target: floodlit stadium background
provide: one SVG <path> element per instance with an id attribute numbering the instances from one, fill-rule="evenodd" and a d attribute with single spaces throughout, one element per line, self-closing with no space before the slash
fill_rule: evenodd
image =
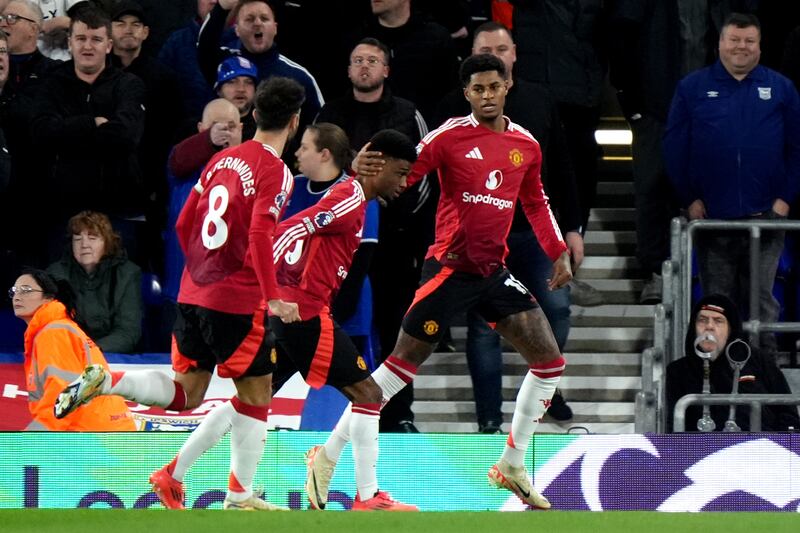
<path id="1" fill-rule="evenodd" d="M 616 510 L 629 509 L 687 511 L 800 510 L 800 435 L 688 434 L 684 435 L 537 435 L 529 460 L 528 469 L 535 459 L 535 485 L 550 498 L 557 510 Z M 146 482 L 150 472 L 168 462 L 178 450 L 187 433 L 154 433 L 120 434 L 0 433 L 0 508 L 160 507 Z M 424 434 L 416 435 L 381 435 L 380 485 L 402 501 L 417 504 L 423 510 L 523 510 L 522 505 L 509 493 L 488 487 L 486 472 L 502 452 L 505 436 Z M 297 509 L 307 507 L 302 488 L 306 473 L 302 454 L 311 446 L 324 441 L 326 433 L 287 431 L 270 432 L 266 452 L 255 481 L 270 501 Z M 229 449 L 227 438 L 192 467 L 187 478 L 187 506 L 219 508 L 227 482 Z M 333 479 L 330 509 L 349 509 L 355 490 L 352 461 L 347 447 Z"/>

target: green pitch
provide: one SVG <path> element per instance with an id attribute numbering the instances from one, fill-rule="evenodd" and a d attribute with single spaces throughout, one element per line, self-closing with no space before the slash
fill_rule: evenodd
<path id="1" fill-rule="evenodd" d="M 232 512 L 201 510 L 174 512 L 147 510 L 0 510 L 0 532 L 68 533 L 72 532 L 89 533 L 155 533 L 160 531 L 201 533 L 207 531 L 215 533 L 244 531 L 345 533 L 422 532 L 449 533 L 495 532 L 500 531 L 525 533 L 538 532 L 563 533 L 577 532 L 600 533 L 624 533 L 628 532 L 665 533 L 752 533 L 763 532 L 776 533 L 800 531 L 800 515 L 793 513 L 698 513 L 694 514 L 643 512 L 565 512 L 561 511 L 516 513 L 482 512 L 366 513 L 297 511 L 280 513 Z"/>

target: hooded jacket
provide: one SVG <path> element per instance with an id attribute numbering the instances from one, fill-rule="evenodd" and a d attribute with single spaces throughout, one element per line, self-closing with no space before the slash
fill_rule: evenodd
<path id="1" fill-rule="evenodd" d="M 699 300 L 692 310 L 689 328 L 685 340 L 685 356 L 668 365 L 666 380 L 667 414 L 667 429 L 672 432 L 674 408 L 678 400 L 686 394 L 701 393 L 703 385 L 703 360 L 695 354 L 694 343 L 696 336 L 694 324 L 701 309 L 709 305 L 723 309 L 730 328 L 726 349 L 734 340 L 743 338 L 741 318 L 733 302 L 723 295 L 708 295 Z M 791 394 L 788 383 L 772 358 L 764 356 L 757 349 L 751 349 L 751 356 L 740 373 L 738 391 L 742 394 Z M 800 430 L 800 420 L 796 407 L 787 405 L 762 406 L 762 431 L 785 431 L 791 427 Z M 710 393 L 715 394 L 731 394 L 734 372 L 723 350 L 710 365 Z M 716 425 L 716 431 L 721 431 L 729 414 L 729 405 L 711 405 L 710 413 Z M 686 410 L 686 431 L 697 431 L 697 421 L 702 417 L 702 406 L 694 405 Z M 742 430 L 749 431 L 750 406 L 740 404 L 736 410 L 736 422 Z"/>
<path id="2" fill-rule="evenodd" d="M 29 407 L 33 420 L 27 430 L 76 431 L 134 431 L 135 425 L 128 409 L 120 396 L 101 396 L 80 407 L 62 419 L 55 419 L 53 407 L 58 394 L 72 381 L 78 377 L 87 365 L 100 364 L 108 370 L 108 365 L 101 351 L 67 314 L 65 307 L 61 302 L 55 300 L 43 304 L 34 314 L 24 334 L 24 368 L 29 399 Z"/>

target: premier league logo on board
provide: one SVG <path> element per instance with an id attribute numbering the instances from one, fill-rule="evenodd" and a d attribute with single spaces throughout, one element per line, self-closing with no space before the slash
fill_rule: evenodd
<path id="1" fill-rule="evenodd" d="M 327 212 L 321 212 L 316 214 L 314 218 L 314 223 L 318 228 L 322 228 L 330 224 L 334 219 L 333 213 L 325 211 Z"/>

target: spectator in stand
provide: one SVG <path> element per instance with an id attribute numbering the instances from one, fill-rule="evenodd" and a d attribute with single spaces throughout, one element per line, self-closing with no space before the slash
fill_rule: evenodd
<path id="1" fill-rule="evenodd" d="M 547 86 L 557 102 L 577 180 L 578 200 L 581 211 L 581 234 L 585 232 L 590 212 L 595 203 L 597 182 L 597 160 L 601 154 L 595 138 L 595 132 L 599 123 L 605 68 L 602 58 L 603 24 L 603 0 L 586 0 L 579 2 L 565 2 L 561 0 L 510 0 L 513 5 L 513 28 L 518 60 L 517 77 Z M 599 296 L 590 286 L 579 280 L 573 280 L 571 287 L 573 300 L 596 305 Z"/>
<path id="2" fill-rule="evenodd" d="M 352 153 L 347 135 L 340 127 L 330 123 L 318 122 L 307 128 L 303 135 L 296 157 L 300 174 L 296 176 L 292 194 L 288 202 L 284 215 L 286 219 L 307 208 L 317 204 L 335 185 L 348 178 L 347 172 L 352 160 Z M 368 274 L 375 250 L 378 244 L 379 204 L 377 198 L 368 202 L 358 248 L 354 255 L 346 276 L 332 301 L 331 315 L 358 348 L 361 355 L 370 352 L 368 344 L 372 326 L 372 289 Z"/>
<path id="3" fill-rule="evenodd" d="M 141 336 L 141 326 L 143 315 L 140 268 L 128 260 L 119 236 L 113 229 L 107 216 L 101 213 L 85 211 L 71 217 L 67 227 L 67 248 L 62 258 L 49 266 L 47 270 L 54 278 L 67 281 L 77 295 L 75 320 L 104 352 L 134 353 Z"/>
<path id="4" fill-rule="evenodd" d="M 472 54 L 491 54 L 503 61 L 507 69 L 509 89 L 504 110 L 509 119 L 530 131 L 539 143 L 543 154 L 542 181 L 570 253 L 572 272 L 577 271 L 584 256 L 583 240 L 580 230 L 581 220 L 574 174 L 556 103 L 546 88 L 513 76 L 516 53 L 515 45 L 507 28 L 497 22 L 485 22 L 474 31 Z M 542 249 L 518 201 L 511 228 L 507 240 L 508 253 L 506 260 L 510 272 L 531 291 L 547 317 L 559 349 L 563 352 L 570 329 L 570 291 L 568 287 L 552 290 L 547 285 L 552 272 L 552 262 Z M 478 428 L 481 433 L 499 433 L 503 422 L 502 393 L 503 358 L 500 337 L 475 310 L 468 312 L 467 360 L 473 382 Z M 462 91 L 451 92 L 438 107 L 442 122 L 450 117 L 470 114 L 470 106 Z M 560 392 L 556 390 L 548 414 L 557 420 L 569 420 L 573 415 Z"/>
<path id="5" fill-rule="evenodd" d="M 43 55 L 37 48 L 37 39 L 42 23 L 42 12 L 36 4 L 27 0 L 12 0 L 2 10 L 0 17 L 0 27 L 7 35 L 7 48 L 9 56 L 8 78 L 0 95 L 0 124 L 7 139 L 9 152 L 13 154 L 7 192 L 0 197 L 0 225 L 5 228 L 16 227 L 16 232 L 0 232 L 0 247 L 9 254 L 9 271 L 16 275 L 22 264 L 45 265 L 48 259 L 42 244 L 45 239 L 45 220 L 31 220 L 29 224 L 19 226 L 18 221 L 27 218 L 28 209 L 18 198 L 40 197 L 42 175 L 46 175 L 42 146 L 32 139 L 31 122 L 36 108 L 34 102 L 57 62 Z"/>
<path id="6" fill-rule="evenodd" d="M 11 161 L 9 152 L 6 141 L 2 122 L 0 122 L 0 193 L 4 193 L 10 181 Z M 9 70 L 9 58 L 7 41 L 8 35 L 0 29 L 0 98 L 2 98 L 5 86 L 8 82 Z"/>
<path id="7" fill-rule="evenodd" d="M 373 319 L 380 345 L 380 362 L 391 354 L 403 317 L 416 291 L 427 246 L 432 241 L 433 221 L 436 195 L 431 189 L 434 180 L 424 179 L 390 204 L 380 208 L 379 236 L 369 273 L 373 294 Z M 348 73 L 352 88 L 343 96 L 324 105 L 316 121 L 336 124 L 346 132 L 352 146 L 364 146 L 374 134 L 383 129 L 395 129 L 407 135 L 416 144 L 428 133 L 426 123 L 412 102 L 394 95 L 386 81 L 390 76 L 390 50 L 377 39 L 365 38 L 351 50 Z M 410 384 L 381 411 L 381 431 L 415 431 L 411 406 L 413 399 L 413 389 Z"/>
<path id="8" fill-rule="evenodd" d="M 226 59 L 218 66 L 217 81 L 214 88 L 218 96 L 230 102 L 238 109 L 242 128 L 241 137 L 247 140 L 252 138 L 256 131 L 256 123 L 252 113 L 255 94 L 255 90 L 258 74 L 256 67 L 246 58 L 239 56 L 233 56 Z"/>
<path id="9" fill-rule="evenodd" d="M 389 47 L 393 73 L 389 81 L 394 95 L 410 100 L 430 123 L 435 113 L 435 106 L 450 90 L 458 86 L 458 59 L 454 44 L 447 29 L 411 10 L 411 0 L 371 0 L 372 16 L 358 32 L 357 39 L 368 37 L 375 38 Z M 361 146 L 351 137 L 352 146 Z"/>
<path id="10" fill-rule="evenodd" d="M 725 20 L 719 39 L 719 61 L 682 79 L 674 95 L 663 142 L 667 171 L 677 194 L 690 219 L 755 220 L 785 220 L 800 190 L 800 96 L 790 81 L 778 73 L 759 64 L 760 25 L 756 16 L 733 13 Z M 749 246 L 743 246 L 744 232 L 701 231 L 696 239 L 700 278 L 704 294 L 718 293 L 729 297 L 742 309 L 748 309 L 749 279 L 754 273 L 749 272 Z M 772 292 L 778 262 L 784 245 L 784 231 L 764 230 L 761 235 L 761 268 L 758 273 L 760 290 L 758 319 L 763 322 L 777 322 L 779 314 L 779 305 Z M 775 334 L 765 334 L 760 338 L 767 352 L 776 352 Z"/>
<path id="11" fill-rule="evenodd" d="M 662 139 L 671 101 L 679 80 L 693 71 L 711 64 L 715 59 L 714 51 L 722 23 L 731 10 L 723 1 L 719 3 L 718 9 L 711 9 L 708 2 L 685 3 L 650 0 L 617 0 L 611 13 L 610 30 L 610 80 L 616 89 L 619 103 L 633 133 L 632 145 L 637 241 L 637 259 L 646 276 L 639 303 L 657 303 L 661 301 L 662 291 L 661 269 L 663 261 L 669 258 L 669 223 L 678 211 L 664 165 Z"/>
<path id="12" fill-rule="evenodd" d="M 346 67 L 352 47 L 350 39 L 343 38 L 349 28 L 359 28 L 371 13 L 369 2 L 362 0 L 280 0 L 278 10 L 281 31 L 277 38 L 281 51 L 308 69 L 315 77 L 324 95 L 339 95 L 349 88 L 349 81 L 342 75 Z M 320 53 L 320 43 L 324 43 L 324 53 Z"/>
<path id="13" fill-rule="evenodd" d="M 215 4 L 217 0 L 197 0 L 197 8 L 196 17 L 184 27 L 172 33 L 162 47 L 157 58 L 165 65 L 173 71 L 181 82 L 179 86 L 181 91 L 181 98 L 187 113 L 191 120 L 195 120 L 202 115 L 204 107 L 210 101 L 215 98 L 215 94 L 201 72 L 198 60 L 197 43 L 201 25 Z"/>
<path id="14" fill-rule="evenodd" d="M 70 19 L 67 11 L 82 0 L 35 0 L 42 12 L 43 18 L 38 44 L 39 50 L 48 57 L 58 60 L 67 61 L 71 59 L 67 42 L 67 33 Z"/>
<path id="15" fill-rule="evenodd" d="M 242 126 L 238 109 L 230 102 L 222 98 L 210 101 L 204 109 L 202 119 L 197 125 L 198 132 L 177 144 L 171 152 L 168 163 L 167 174 L 170 187 L 170 197 L 168 209 L 168 220 L 165 236 L 166 249 L 165 273 L 162 293 L 172 302 L 176 302 L 184 265 L 184 256 L 177 239 L 175 227 L 181 210 L 192 189 L 199 180 L 201 172 L 210 159 L 219 151 L 232 146 L 238 146 L 242 141 Z"/>
<path id="16" fill-rule="evenodd" d="M 209 84 L 213 85 L 217 77 L 218 66 L 227 58 L 234 55 L 241 55 L 253 63 L 257 68 L 259 81 L 275 76 L 289 77 L 302 85 L 307 95 L 301 113 L 301 132 L 312 122 L 324 104 L 323 96 L 312 74 L 302 66 L 279 53 L 275 39 L 278 27 L 272 0 L 220 0 L 214 7 L 201 30 L 198 42 L 198 57 L 201 70 Z M 241 49 L 235 50 L 220 46 L 220 40 L 230 11 L 235 8 L 235 32 L 241 42 Z M 297 142 L 293 142 L 287 149 L 284 159 L 291 168 L 293 161 L 293 154 Z"/>
<path id="17" fill-rule="evenodd" d="M 108 370 L 108 365 L 101 351 L 72 319 L 74 295 L 67 282 L 58 282 L 42 270 L 24 270 L 9 291 L 15 315 L 27 324 L 24 339 L 24 367 L 28 389 L 28 402 L 33 421 L 26 429 L 40 431 L 134 431 L 135 426 L 128 408 L 120 397 L 111 397 L 94 399 L 62 419 L 56 419 L 53 412 L 53 405 L 58 394 L 69 381 L 79 376 L 86 364 L 97 364 Z"/>
<path id="18" fill-rule="evenodd" d="M 667 421 L 667 431 L 673 431 L 674 409 L 678 400 L 688 394 L 700 394 L 703 389 L 704 362 L 695 352 L 695 342 L 698 337 L 709 334 L 716 338 L 716 343 L 709 340 L 701 342 L 700 348 L 711 355 L 709 384 L 711 394 L 731 394 L 734 372 L 724 352 L 733 341 L 742 340 L 743 334 L 740 314 L 734 303 L 727 297 L 717 294 L 709 294 L 701 299 L 694 307 L 687 330 L 684 356 L 668 365 L 666 377 Z M 742 394 L 791 394 L 788 383 L 772 357 L 766 357 L 761 351 L 751 348 L 751 356 L 742 369 L 739 377 L 738 392 Z M 783 431 L 800 429 L 797 407 L 788 405 L 762 406 L 762 431 Z M 718 432 L 723 430 L 730 408 L 725 405 L 710 406 L 710 413 Z M 696 431 L 703 407 L 696 405 L 686 409 L 686 431 Z M 749 406 L 741 405 L 737 407 L 735 422 L 743 431 L 750 430 Z"/>
<path id="19" fill-rule="evenodd" d="M 36 102 L 37 110 L 31 124 L 36 145 L 48 147 L 50 152 L 37 156 L 48 160 L 48 179 L 39 185 L 47 188 L 50 196 L 46 208 L 50 209 L 49 219 L 63 228 L 63 220 L 80 210 L 89 209 L 107 213 L 122 236 L 127 248 L 135 242 L 135 233 L 141 228 L 137 218 L 144 214 L 145 194 L 137 153 L 144 125 L 145 86 L 137 76 L 107 65 L 106 59 L 112 48 L 110 20 L 101 12 L 91 8 L 79 9 L 71 21 L 69 42 L 74 59 L 57 67 L 40 92 Z M 53 234 L 58 235 L 62 231 L 53 226 Z"/>
<path id="20" fill-rule="evenodd" d="M 113 44 L 112 65 L 124 71 L 138 76 L 145 83 L 145 119 L 144 130 L 139 148 L 139 161 L 144 179 L 145 192 L 147 197 L 145 234 L 140 238 L 145 240 L 137 245 L 135 259 L 139 264 L 147 265 L 151 271 L 160 273 L 163 268 L 163 258 L 160 253 L 161 233 L 166 221 L 166 209 L 168 190 L 165 169 L 170 149 L 178 139 L 176 133 L 185 120 L 186 114 L 180 99 L 179 83 L 174 73 L 158 60 L 143 53 L 143 43 L 149 38 L 149 27 L 143 10 L 139 4 L 131 0 L 123 0 L 116 5 L 112 17 L 112 38 Z"/>

